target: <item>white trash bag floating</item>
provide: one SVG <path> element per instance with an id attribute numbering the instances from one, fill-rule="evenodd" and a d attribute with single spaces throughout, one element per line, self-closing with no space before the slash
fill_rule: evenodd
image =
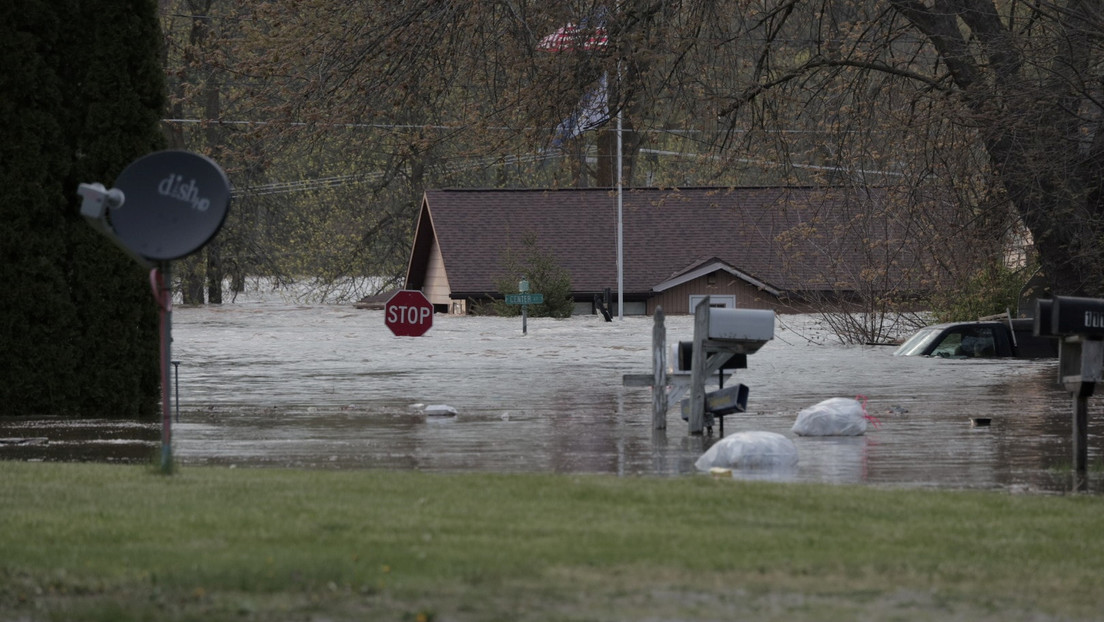
<path id="1" fill-rule="evenodd" d="M 790 439 L 780 434 L 762 431 L 745 431 L 729 435 L 713 444 L 695 463 L 697 470 L 708 471 L 715 468 L 743 468 L 788 467 L 796 466 L 798 459 L 796 447 Z"/>
<path id="2" fill-rule="evenodd" d="M 454 407 L 444 404 L 433 404 L 425 407 L 423 412 L 428 416 L 447 417 L 457 416 L 458 412 Z"/>
<path id="3" fill-rule="evenodd" d="M 800 411 L 791 430 L 799 436 L 857 436 L 865 434 L 869 422 L 877 427 L 878 423 L 876 419 L 866 413 L 865 397 L 860 395 L 856 399 L 848 398 L 830 398 Z"/>

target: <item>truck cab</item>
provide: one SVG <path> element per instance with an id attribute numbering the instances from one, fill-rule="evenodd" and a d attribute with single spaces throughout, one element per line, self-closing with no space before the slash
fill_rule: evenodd
<path id="1" fill-rule="evenodd" d="M 893 354 L 900 356 L 931 356 L 943 358 L 989 358 L 1006 357 L 1029 358 L 1057 358 L 1057 344 L 1055 340 L 1034 336 L 1032 319 L 1012 319 L 1010 320 L 943 323 L 922 328 L 902 344 Z"/>

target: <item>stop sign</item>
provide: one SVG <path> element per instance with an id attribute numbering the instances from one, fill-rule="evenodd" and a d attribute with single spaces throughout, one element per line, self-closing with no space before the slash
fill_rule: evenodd
<path id="1" fill-rule="evenodd" d="M 396 336 L 421 336 L 432 327 L 433 307 L 423 294 L 417 290 L 401 290 L 393 295 L 385 305 L 385 323 Z"/>

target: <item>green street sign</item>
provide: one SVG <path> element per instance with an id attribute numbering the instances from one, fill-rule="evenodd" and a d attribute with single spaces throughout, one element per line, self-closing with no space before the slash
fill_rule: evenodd
<path id="1" fill-rule="evenodd" d="M 516 304 L 521 305 L 536 304 L 540 304 L 544 302 L 543 294 L 537 293 L 527 293 L 525 294 L 505 294 L 505 300 L 506 304 Z"/>

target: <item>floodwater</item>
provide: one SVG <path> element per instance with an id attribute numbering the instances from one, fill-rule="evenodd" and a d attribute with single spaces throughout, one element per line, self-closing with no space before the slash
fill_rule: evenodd
<path id="1" fill-rule="evenodd" d="M 623 374 L 651 373 L 651 317 L 631 317 L 606 323 L 599 315 L 558 320 L 530 317 L 523 335 L 521 318 L 435 316 L 433 328 L 423 337 L 394 337 L 385 325 L 383 312 L 336 306 L 260 302 L 174 309 L 172 358 L 178 362 L 179 412 L 172 427 L 174 455 L 181 465 L 290 466 L 312 468 L 375 468 L 457 472 L 461 471 L 603 473 L 631 476 L 681 476 L 695 473 L 694 462 L 718 436 L 690 436 L 676 405 L 668 412 L 666 431 L 652 430 L 651 388 L 623 387 Z M 841 346 L 810 316 L 780 316 L 775 335 L 730 381 L 749 385 L 748 412 L 724 417 L 725 433 L 765 429 L 792 437 L 800 454 L 797 469 L 736 471 L 738 477 L 792 481 L 1058 493 L 1072 488 L 1071 399 L 1055 382 L 1057 361 L 934 359 L 892 356 L 892 347 Z M 825 398 L 866 395 L 868 411 L 881 421 L 863 437 L 802 439 L 789 432 L 798 411 Z M 1090 399 L 1089 457 L 1091 466 L 1101 465 L 1100 404 Z M 667 317 L 668 342 L 692 338 L 692 316 Z M 1104 472 L 1090 467 L 1089 491 L 1104 491 Z M 454 416 L 431 416 L 423 411 L 430 405 L 445 405 L 457 411 Z M 973 426 L 971 418 L 991 418 L 988 427 Z"/>

